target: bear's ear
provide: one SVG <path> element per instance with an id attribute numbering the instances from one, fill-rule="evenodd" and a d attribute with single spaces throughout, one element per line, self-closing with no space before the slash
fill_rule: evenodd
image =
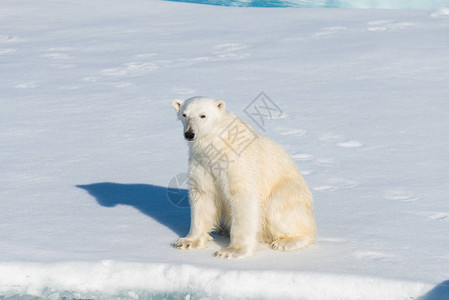
<path id="1" fill-rule="evenodd" d="M 172 101 L 172 105 L 177 112 L 179 112 L 179 111 L 181 107 L 184 102 L 184 100 L 179 100 L 177 99 Z"/>
<path id="2" fill-rule="evenodd" d="M 216 104 L 219 110 L 220 111 L 224 111 L 226 107 L 226 103 L 222 100 L 218 100 L 220 101 L 216 101 Z"/>

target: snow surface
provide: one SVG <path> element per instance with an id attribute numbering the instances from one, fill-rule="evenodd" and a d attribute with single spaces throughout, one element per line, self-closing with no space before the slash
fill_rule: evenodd
<path id="1" fill-rule="evenodd" d="M 449 167 L 449 20 L 447 8 L 435 11 L 235 8 L 140 0 L 58 1 L 23 1 L 3 0 L 0 9 L 0 155 L 0 295 L 31 295 L 53 299 L 63 297 L 196 299 L 200 298 L 407 299 L 427 295 L 427 299 L 449 299 L 449 189 L 447 175 Z M 262 244 L 256 256 L 241 261 L 217 260 L 212 254 L 229 241 L 219 235 L 207 250 L 179 251 L 169 245 L 189 230 L 189 210 L 182 202 L 186 192 L 182 177 L 187 168 L 187 149 L 170 103 L 171 99 L 205 95 L 226 100 L 228 108 L 258 128 L 244 111 L 263 90 L 283 112 L 281 117 L 266 119 L 263 133 L 281 144 L 293 155 L 313 192 L 318 230 L 317 244 L 292 254 L 274 251 Z M 182 190 L 165 188 L 177 180 Z"/>

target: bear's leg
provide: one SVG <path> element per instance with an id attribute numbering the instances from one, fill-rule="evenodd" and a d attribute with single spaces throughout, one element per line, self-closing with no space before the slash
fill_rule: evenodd
<path id="1" fill-rule="evenodd" d="M 215 199 L 215 194 L 212 192 L 205 192 L 195 191 L 190 193 L 191 199 L 191 225 L 190 230 L 187 236 L 176 241 L 173 245 L 175 248 L 184 249 L 207 248 L 207 242 L 214 239 L 209 234 L 218 223 L 219 221 L 219 216 Z"/>
<path id="2" fill-rule="evenodd" d="M 221 249 L 215 253 L 215 256 L 228 259 L 237 259 L 252 255 L 257 244 L 257 238 L 258 226 L 260 222 L 259 218 L 259 205 L 260 201 L 254 196 L 242 195 L 235 195 L 231 201 L 232 221 L 230 235 L 230 245 L 226 248 Z"/>
<path id="3" fill-rule="evenodd" d="M 313 243 L 316 231 L 312 208 L 312 196 L 301 178 L 286 180 L 274 190 L 268 202 L 265 214 L 267 236 L 271 237 L 267 241 L 271 246 L 275 250 L 291 251 L 303 248 Z"/>

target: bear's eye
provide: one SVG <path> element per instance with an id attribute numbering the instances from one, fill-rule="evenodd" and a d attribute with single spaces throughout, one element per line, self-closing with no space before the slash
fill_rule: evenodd
<path id="1" fill-rule="evenodd" d="M 186 116 L 185 112 L 182 116 L 185 117 L 186 117 Z"/>
<path id="2" fill-rule="evenodd" d="M 200 118 L 206 118 L 206 115 L 200 115 Z"/>

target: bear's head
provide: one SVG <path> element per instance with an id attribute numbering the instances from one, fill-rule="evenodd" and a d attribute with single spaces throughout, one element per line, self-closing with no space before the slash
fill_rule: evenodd
<path id="1" fill-rule="evenodd" d="M 202 137 L 212 132 L 215 127 L 216 122 L 222 117 L 225 110 L 226 105 L 224 101 L 203 97 L 194 97 L 183 101 L 185 100 L 173 100 L 172 105 L 177 112 L 178 118 L 183 122 L 184 136 L 187 141 L 193 141 Z"/>

